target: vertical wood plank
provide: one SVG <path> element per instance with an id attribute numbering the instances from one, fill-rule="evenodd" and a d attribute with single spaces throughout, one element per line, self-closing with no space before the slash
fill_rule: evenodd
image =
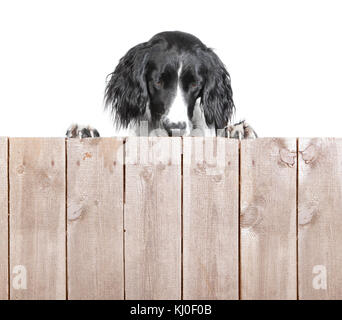
<path id="1" fill-rule="evenodd" d="M 123 262 L 123 139 L 100 138 L 98 139 L 71 139 L 67 141 L 67 187 L 68 195 L 67 199 L 68 233 L 68 299 L 123 299 L 124 295 Z"/>
<path id="2" fill-rule="evenodd" d="M 65 299 L 66 291 L 65 212 L 65 140 L 61 138 L 48 138 L 44 139 L 36 138 L 27 139 L 23 138 L 14 138 L 9 140 L 10 154 L 9 164 L 10 180 L 10 258 L 11 278 L 10 299 Z M 27 288 L 23 287 L 26 270 Z M 16 277 L 21 277 L 19 284 Z"/>
<path id="3" fill-rule="evenodd" d="M 305 139 L 299 139 L 299 179 L 298 202 L 298 234 L 299 238 L 298 243 L 299 299 L 342 299 L 342 181 L 342 139 Z"/>
<path id="4" fill-rule="evenodd" d="M 180 299 L 181 295 L 181 138 L 128 137 L 126 144 L 126 187 L 125 222 L 125 255 L 126 295 L 127 299 Z"/>
<path id="5" fill-rule="evenodd" d="M 0 300 L 8 300 L 8 184 L 7 177 L 8 151 L 7 146 L 8 148 L 7 138 L 0 137 L 0 142 Z"/>
<path id="6" fill-rule="evenodd" d="M 238 269 L 238 225 L 239 215 L 238 211 L 239 183 L 239 142 L 235 140 L 230 140 L 223 138 L 184 138 L 183 173 L 183 256 L 184 274 L 183 295 L 184 299 L 238 299 L 238 284 L 239 280 Z"/>
<path id="7" fill-rule="evenodd" d="M 241 141 L 241 215 L 240 219 L 241 233 L 241 299 L 297 299 L 296 248 L 296 176 L 297 172 L 296 157 L 296 139 L 285 139 L 267 138 Z"/>

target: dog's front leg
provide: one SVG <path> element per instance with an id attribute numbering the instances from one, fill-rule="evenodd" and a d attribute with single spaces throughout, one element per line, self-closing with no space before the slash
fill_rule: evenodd
<path id="1" fill-rule="evenodd" d="M 76 124 L 72 124 L 68 129 L 66 133 L 66 137 L 69 138 L 93 138 L 100 137 L 98 130 L 89 126 L 81 126 Z"/>
<path id="2" fill-rule="evenodd" d="M 227 128 L 227 134 L 228 138 L 237 139 L 241 140 L 242 139 L 254 139 L 258 137 L 256 133 L 252 127 L 244 121 L 239 122 L 233 125 L 229 125 Z"/>

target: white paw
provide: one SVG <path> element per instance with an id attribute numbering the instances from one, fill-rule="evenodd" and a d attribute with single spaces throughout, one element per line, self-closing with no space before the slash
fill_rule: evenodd
<path id="1" fill-rule="evenodd" d="M 93 138 L 100 137 L 100 135 L 98 131 L 96 129 L 89 126 L 83 126 L 75 124 L 74 124 L 70 126 L 66 133 L 67 138 Z"/>
<path id="2" fill-rule="evenodd" d="M 257 138 L 257 135 L 253 128 L 243 120 L 243 121 L 240 122 L 233 125 L 229 125 L 227 128 L 228 138 L 239 139 L 239 140 L 244 139 L 253 139 Z"/>

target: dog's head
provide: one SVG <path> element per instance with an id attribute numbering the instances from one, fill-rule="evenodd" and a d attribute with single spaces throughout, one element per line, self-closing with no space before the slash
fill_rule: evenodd
<path id="1" fill-rule="evenodd" d="M 200 116 L 197 108 L 203 116 L 204 121 L 207 127 L 215 129 L 223 129 L 229 121 L 234 110 L 230 77 L 225 67 L 216 54 L 198 39 L 190 34 L 179 32 L 163 32 L 153 37 L 150 41 L 138 45 L 129 50 L 121 60 L 112 74 L 107 85 L 105 95 L 106 106 L 110 107 L 117 125 L 125 127 L 143 120 L 148 120 L 150 129 L 163 128 L 171 135 L 173 129 L 178 129 L 182 134 L 187 134 L 193 129 L 200 126 Z"/>

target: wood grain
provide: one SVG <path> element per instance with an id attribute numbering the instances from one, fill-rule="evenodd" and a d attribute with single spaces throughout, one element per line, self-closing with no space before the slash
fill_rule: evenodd
<path id="1" fill-rule="evenodd" d="M 0 142 L 0 300 L 8 300 L 8 192 L 7 169 L 8 159 L 7 138 L 0 137 Z"/>
<path id="2" fill-rule="evenodd" d="M 9 158 L 10 186 L 10 256 L 11 280 L 10 299 L 66 299 L 66 276 L 65 227 L 65 140 L 61 138 L 32 138 L 28 139 L 22 138 L 14 138 L 9 140 L 10 154 Z M 17 266 L 23 266 L 27 273 L 27 289 L 16 289 L 13 285 L 16 276 L 13 272 Z"/>
<path id="3" fill-rule="evenodd" d="M 241 232 L 241 299 L 296 299 L 297 295 L 296 270 L 296 163 L 296 139 L 283 139 L 270 138 L 266 139 L 246 140 L 241 141 L 241 216 L 240 220 Z"/>
<path id="4" fill-rule="evenodd" d="M 126 144 L 126 187 L 125 222 L 125 243 L 126 299 L 180 299 L 181 295 L 181 138 L 146 138 L 128 137 Z"/>
<path id="5" fill-rule="evenodd" d="M 342 182 L 342 139 L 321 139 L 299 139 L 299 179 L 298 202 L 298 221 L 299 225 L 298 236 L 299 299 L 342 299 Z M 318 278 L 326 274 L 326 287 Z M 315 278 L 320 281 L 315 284 Z"/>
<path id="6" fill-rule="evenodd" d="M 123 299 L 124 295 L 123 258 L 123 139 L 101 138 L 99 139 L 68 139 L 67 144 L 67 189 L 68 193 L 67 202 L 68 226 L 68 299 Z"/>
<path id="7" fill-rule="evenodd" d="M 238 222 L 239 218 L 238 207 L 239 177 L 239 143 L 235 140 L 228 140 L 224 138 L 184 138 L 183 183 L 183 250 L 184 280 L 183 291 L 184 299 L 238 299 L 238 284 L 239 280 L 238 269 Z"/>

